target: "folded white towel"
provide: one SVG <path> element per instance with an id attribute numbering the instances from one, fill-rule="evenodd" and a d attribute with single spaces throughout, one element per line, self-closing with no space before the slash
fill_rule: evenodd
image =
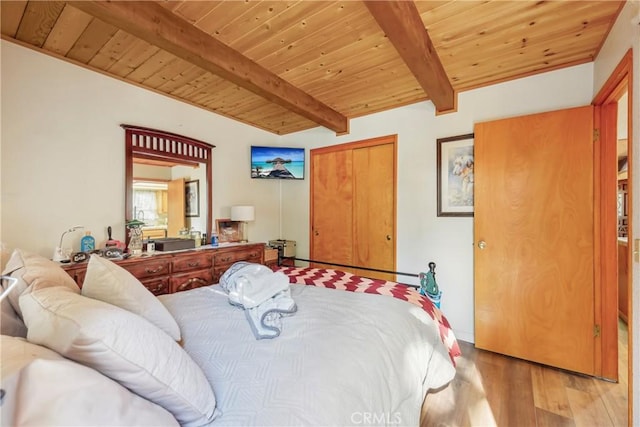
<path id="1" fill-rule="evenodd" d="M 286 289 L 269 299 L 259 305 L 249 309 L 245 309 L 245 314 L 254 334 L 257 339 L 274 338 L 280 335 L 282 328 L 282 318 L 293 314 L 297 311 L 297 307 L 290 295 L 290 290 Z"/>
<path id="2" fill-rule="evenodd" d="M 234 278 L 235 282 L 229 293 L 229 299 L 234 303 L 242 305 L 246 308 L 252 308 L 261 304 L 280 292 L 289 289 L 289 280 L 283 273 L 279 272 L 275 273 L 270 271 L 268 273 L 255 271 L 252 266 L 244 268 L 237 272 Z"/>
<path id="3" fill-rule="evenodd" d="M 220 280 L 220 284 L 223 290 L 228 294 L 230 303 L 245 309 L 245 313 L 253 332 L 257 339 L 278 337 L 282 328 L 282 317 L 296 312 L 297 307 L 290 294 L 289 283 L 287 276 L 280 272 L 275 273 L 264 265 L 245 262 L 239 262 L 232 265 L 223 275 Z"/>

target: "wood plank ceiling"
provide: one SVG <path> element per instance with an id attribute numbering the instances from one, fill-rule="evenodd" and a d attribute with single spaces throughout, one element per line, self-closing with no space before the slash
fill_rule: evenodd
<path id="1" fill-rule="evenodd" d="M 348 131 L 348 119 L 430 99 L 440 113 L 454 109 L 458 92 L 594 60 L 625 1 L 423 1 L 409 2 L 314 1 L 212 1 L 106 2 L 1 1 L 0 5 L 2 39 L 23 45 L 205 109 L 278 134 L 286 134 L 322 125 L 339 133 Z"/>

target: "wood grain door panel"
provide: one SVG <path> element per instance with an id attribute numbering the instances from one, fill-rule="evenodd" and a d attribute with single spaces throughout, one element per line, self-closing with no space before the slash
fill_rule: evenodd
<path id="1" fill-rule="evenodd" d="M 395 222 L 395 186 L 394 181 L 395 173 L 394 144 L 384 144 L 371 147 L 353 149 L 354 179 L 354 193 L 358 195 L 354 200 L 354 223 L 355 237 L 353 254 L 355 265 L 391 271 L 395 271 L 395 243 L 393 238 Z M 361 270 L 357 270 L 355 274 L 389 280 L 395 280 L 395 275 Z"/>
<path id="2" fill-rule="evenodd" d="M 168 196 L 170 203 L 168 208 L 167 225 L 167 237 L 179 237 L 179 230 L 185 227 L 186 222 L 185 217 L 185 181 L 184 177 L 179 179 L 173 180 L 168 183 Z"/>
<path id="3" fill-rule="evenodd" d="M 593 109 L 589 106 L 477 124 L 475 128 L 475 209 L 474 218 L 475 250 L 475 338 L 477 347 L 516 357 L 587 374 L 594 374 L 594 261 L 593 142 Z M 477 247 L 480 241 L 486 242 L 484 250 Z"/>
<path id="4" fill-rule="evenodd" d="M 311 259 L 348 265 L 353 265 L 353 174 L 353 156 L 351 150 L 341 150 L 312 155 L 312 172 L 313 188 L 311 198 L 312 225 L 311 236 Z M 325 265 L 316 265 L 322 268 L 328 267 Z"/>

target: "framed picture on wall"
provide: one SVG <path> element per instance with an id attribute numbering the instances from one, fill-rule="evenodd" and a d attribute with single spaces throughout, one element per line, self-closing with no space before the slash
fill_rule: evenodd
<path id="1" fill-rule="evenodd" d="M 190 217 L 200 217 L 199 209 L 200 205 L 199 188 L 199 180 L 185 181 L 185 216 Z"/>
<path id="2" fill-rule="evenodd" d="M 473 216 L 474 208 L 474 133 L 437 139 L 437 216 Z"/>

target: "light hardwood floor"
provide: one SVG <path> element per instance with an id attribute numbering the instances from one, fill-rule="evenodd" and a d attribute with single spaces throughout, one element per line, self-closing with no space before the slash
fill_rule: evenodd
<path id="1" fill-rule="evenodd" d="M 615 383 L 576 374 L 477 349 L 472 344 L 461 342 L 462 355 L 458 360 L 457 376 L 449 385 L 440 391 L 429 393 L 423 406 L 421 427 L 468 426 L 577 426 L 628 426 L 627 402 L 628 398 L 628 336 L 626 324 L 619 322 L 619 382 Z"/>

